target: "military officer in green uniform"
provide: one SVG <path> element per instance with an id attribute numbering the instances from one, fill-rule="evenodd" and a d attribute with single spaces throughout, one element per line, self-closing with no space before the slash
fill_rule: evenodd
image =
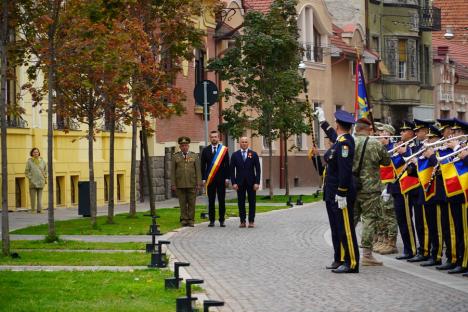
<path id="1" fill-rule="evenodd" d="M 189 151 L 190 138 L 183 136 L 178 139 L 180 151 L 174 154 L 172 158 L 171 172 L 172 190 L 175 191 L 179 201 L 181 215 L 180 216 L 181 225 L 193 227 L 194 225 L 195 210 L 196 194 L 201 183 L 201 179 L 200 162 L 197 154 Z"/>

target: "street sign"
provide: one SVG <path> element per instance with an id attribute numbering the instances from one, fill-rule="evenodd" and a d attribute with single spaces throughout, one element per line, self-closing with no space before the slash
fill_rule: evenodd
<path id="1" fill-rule="evenodd" d="M 210 106 L 217 102 L 219 94 L 218 89 L 215 83 L 209 80 L 203 80 L 195 86 L 194 91 L 194 96 L 196 104 L 200 106 L 204 106 L 205 104 L 205 93 L 206 95 L 206 102 L 207 106 Z M 206 87 L 206 92 L 205 89 L 205 85 Z"/>

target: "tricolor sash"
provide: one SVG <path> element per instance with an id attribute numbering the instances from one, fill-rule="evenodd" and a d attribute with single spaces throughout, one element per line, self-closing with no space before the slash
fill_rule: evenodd
<path id="1" fill-rule="evenodd" d="M 459 173 L 460 165 L 456 166 L 454 162 L 451 161 L 451 159 L 446 159 L 440 163 L 441 172 L 447 197 L 452 197 L 464 193 L 462 182 L 460 179 L 460 171 Z M 438 154 L 442 157 L 452 152 L 452 149 L 447 149 L 443 150 L 439 150 Z"/>
<path id="2" fill-rule="evenodd" d="M 434 168 L 435 167 L 430 164 L 430 159 L 426 158 L 420 158 L 418 159 L 417 170 L 419 179 L 424 191 L 425 200 L 427 201 L 432 198 L 435 194 L 435 181 L 436 180 L 432 181 L 433 174 Z M 431 184 L 429 189 L 428 189 L 426 193 L 426 189 L 429 187 L 429 183 L 432 183 Z"/>
<path id="3" fill-rule="evenodd" d="M 216 154 L 214 155 L 208 171 L 209 171 L 209 173 L 206 182 L 206 189 L 207 189 L 209 185 L 213 180 L 220 167 L 224 157 L 228 150 L 229 149 L 221 144 L 218 144 L 218 148 Z"/>

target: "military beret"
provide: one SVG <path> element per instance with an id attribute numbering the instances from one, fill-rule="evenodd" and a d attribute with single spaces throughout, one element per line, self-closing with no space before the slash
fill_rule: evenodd
<path id="1" fill-rule="evenodd" d="M 392 125 L 388 124 L 384 124 L 382 128 L 382 130 L 387 132 L 391 134 L 389 135 L 394 135 L 395 133 L 395 129 Z"/>
<path id="2" fill-rule="evenodd" d="M 436 126 L 432 125 L 430 125 L 429 128 L 429 132 L 427 133 L 427 137 L 442 137 L 442 135 L 438 128 Z"/>
<path id="3" fill-rule="evenodd" d="M 334 115 L 337 122 L 347 124 L 354 124 L 355 122 L 354 116 L 350 113 L 346 111 L 342 110 L 337 110 Z"/>
<path id="4" fill-rule="evenodd" d="M 178 140 L 178 144 L 190 144 L 191 141 L 189 137 L 183 136 L 181 137 L 179 137 Z"/>
<path id="5" fill-rule="evenodd" d="M 425 121 L 417 119 L 414 119 L 414 125 L 413 130 L 416 130 L 414 131 L 424 128 L 429 128 L 429 126 L 433 123 L 431 122 Z"/>
<path id="6" fill-rule="evenodd" d="M 373 124 L 366 118 L 361 118 L 357 120 L 356 123 L 363 124 L 370 126 Z"/>

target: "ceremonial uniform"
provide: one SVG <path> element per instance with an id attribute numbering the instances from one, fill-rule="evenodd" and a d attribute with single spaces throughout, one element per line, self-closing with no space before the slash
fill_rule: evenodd
<path id="1" fill-rule="evenodd" d="M 196 191 L 201 182 L 200 162 L 197 154 L 189 151 L 185 153 L 181 151 L 173 155 L 171 163 L 171 177 L 172 185 L 175 186 L 176 192 L 179 202 L 181 215 L 180 216 L 181 224 L 185 226 L 193 226 L 195 213 Z M 190 144 L 190 139 L 186 137 L 182 137 L 177 141 L 181 144 Z"/>
<path id="2" fill-rule="evenodd" d="M 359 251 L 355 233 L 353 217 L 353 208 L 356 194 L 352 177 L 352 167 L 354 156 L 354 139 L 349 133 L 341 134 L 336 137 L 336 132 L 330 130 L 323 122 L 322 126 L 333 143 L 328 161 L 324 183 L 324 197 L 327 208 L 331 210 L 336 227 L 338 239 L 341 248 L 343 248 L 344 258 L 344 264 L 333 270 L 334 273 L 355 273 L 359 272 Z M 354 123 L 354 119 L 352 115 L 344 111 L 336 111 L 335 116 L 338 123 L 350 126 Z"/>
<path id="3" fill-rule="evenodd" d="M 403 194 L 398 180 L 393 183 L 389 183 L 388 190 L 393 197 L 395 213 L 397 221 L 404 247 L 403 254 L 396 257 L 399 260 L 412 258 L 416 253 L 416 244 L 413 221 L 412 218 L 412 213 L 409 202 L 408 194 Z M 408 148 L 406 153 L 402 155 L 391 156 L 393 165 L 397 172 L 404 166 L 404 162 L 402 158 L 411 155 Z M 400 128 L 400 132 L 413 129 L 413 124 L 408 121 L 404 121 L 403 125 Z"/>

